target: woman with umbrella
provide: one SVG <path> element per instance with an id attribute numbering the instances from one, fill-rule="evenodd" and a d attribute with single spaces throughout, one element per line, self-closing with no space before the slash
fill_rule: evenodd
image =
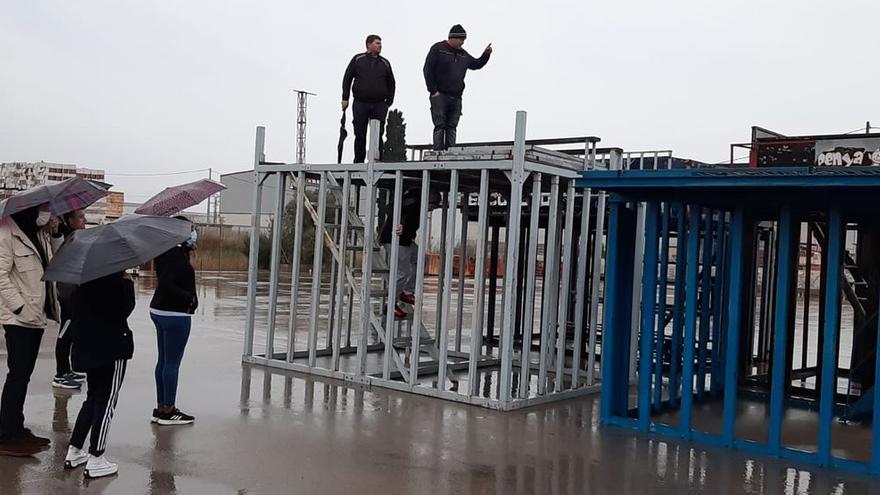
<path id="1" fill-rule="evenodd" d="M 53 285 L 42 280 L 45 268 L 52 256 L 49 240 L 44 228 L 52 217 L 48 202 L 14 212 L 8 217 L 0 218 L 0 323 L 3 327 L 7 350 L 7 362 L 8 372 L 0 400 L 0 455 L 29 456 L 48 448 L 49 440 L 32 434 L 24 425 L 23 409 L 29 383 L 38 355 L 41 339 L 48 319 L 57 320 L 59 311 Z"/>
<path id="2" fill-rule="evenodd" d="M 92 478 L 113 475 L 119 467 L 104 456 L 111 422 L 128 361 L 133 355 L 133 338 L 127 320 L 135 305 L 133 282 L 125 274 L 126 269 L 143 264 L 188 238 L 191 230 L 189 223 L 175 219 L 136 215 L 130 215 L 112 223 L 77 233 L 46 269 L 44 279 L 79 285 L 73 296 L 74 305 L 72 357 L 74 368 L 87 373 L 87 396 L 78 415 L 65 460 L 65 468 L 74 468 L 85 464 L 85 476 Z M 87 436 L 90 440 L 88 451 L 84 450 Z"/>
<path id="3" fill-rule="evenodd" d="M 157 408 L 153 410 L 151 422 L 161 425 L 182 425 L 194 423 L 194 417 L 180 411 L 175 405 L 180 365 L 191 329 L 191 317 L 198 305 L 195 282 L 195 273 L 190 260 L 190 256 L 196 245 L 197 235 L 193 228 L 190 239 L 158 256 L 155 260 L 156 275 L 158 280 L 154 295 L 150 304 L 150 316 L 156 327 L 158 347 L 158 358 L 155 370 L 155 376 L 157 392 Z M 184 216 L 177 216 L 176 218 L 188 221 Z"/>

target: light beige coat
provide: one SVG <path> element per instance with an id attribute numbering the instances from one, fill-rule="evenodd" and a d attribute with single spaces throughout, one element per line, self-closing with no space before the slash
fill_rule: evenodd
<path id="1" fill-rule="evenodd" d="M 11 218 L 0 218 L 0 325 L 15 325 L 33 328 L 44 328 L 47 323 L 47 316 L 44 311 L 46 294 L 45 283 L 42 279 L 44 271 L 37 249 L 27 236 Z M 49 291 L 51 314 L 49 318 L 57 321 L 60 311 L 55 290 L 55 284 L 51 282 Z M 51 259 L 53 250 L 48 235 L 41 231 L 38 235 L 48 258 Z M 21 312 L 16 315 L 13 311 L 22 306 Z"/>

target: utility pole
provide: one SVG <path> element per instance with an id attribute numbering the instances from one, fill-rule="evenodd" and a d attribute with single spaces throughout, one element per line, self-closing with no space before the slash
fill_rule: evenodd
<path id="1" fill-rule="evenodd" d="M 307 96 L 317 96 L 316 94 L 303 90 L 294 89 L 297 95 L 297 124 L 296 147 L 296 163 L 300 164 L 305 163 L 305 159 L 306 149 L 305 144 L 307 119 L 306 115 L 307 105 Z"/>

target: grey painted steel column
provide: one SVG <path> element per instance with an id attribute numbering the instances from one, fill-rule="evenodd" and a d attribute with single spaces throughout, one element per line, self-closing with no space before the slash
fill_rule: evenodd
<path id="1" fill-rule="evenodd" d="M 357 351 L 357 358 L 358 362 L 357 375 L 363 376 L 366 372 L 367 349 L 373 311 L 371 299 L 372 295 L 372 275 L 373 249 L 375 234 L 376 199 L 375 168 L 375 162 L 378 152 L 379 138 L 379 120 L 370 120 L 370 145 L 368 155 L 366 181 L 367 195 L 366 214 L 363 222 L 364 226 L 363 236 L 364 242 L 362 261 L 361 299 L 361 330 L 360 341 Z"/>
<path id="2" fill-rule="evenodd" d="M 303 236 L 303 224 L 305 193 L 305 173 L 301 171 L 296 174 L 296 205 L 294 225 L 294 242 L 291 268 L 290 317 L 288 323 L 288 345 L 286 358 L 287 362 L 293 362 L 293 358 L 295 351 L 296 319 L 300 282 L 300 270 Z"/>
<path id="3" fill-rule="evenodd" d="M 281 244 L 286 183 L 286 173 L 277 173 L 277 183 L 275 215 L 273 221 L 273 231 L 271 249 L 268 319 L 266 346 L 266 359 L 274 359 L 274 349 L 275 327 L 277 312 L 277 303 L 281 250 Z"/>
<path id="4" fill-rule="evenodd" d="M 258 281 L 259 267 L 258 262 L 261 218 L 262 186 L 263 178 L 260 173 L 256 171 L 257 166 L 265 159 L 264 153 L 265 145 L 265 127 L 258 126 L 256 130 L 254 164 L 253 206 L 249 250 L 248 283 L 247 294 L 247 303 L 243 355 L 249 357 L 253 355 L 253 351 L 255 327 L 256 291 Z"/>
<path id="5" fill-rule="evenodd" d="M 399 236 L 394 234 L 394 230 L 400 223 L 402 196 L 402 173 L 399 169 L 395 175 L 395 187 L 393 204 L 392 221 L 391 250 L 389 254 L 389 268 L 385 331 L 385 349 L 383 358 L 383 379 L 388 380 L 390 377 L 392 353 L 397 353 L 392 344 L 394 334 L 393 329 L 395 322 L 395 310 L 398 298 L 397 285 L 399 262 L 398 258 L 399 252 Z"/>
<path id="6" fill-rule="evenodd" d="M 528 174 L 525 170 L 525 146 L 526 112 L 519 110 L 516 114 L 515 136 L 512 155 L 513 163 L 510 177 L 511 183 L 511 189 L 510 218 L 508 228 L 510 232 L 506 247 L 504 289 L 506 295 L 504 309 L 504 314 L 510 315 L 515 311 L 519 246 L 523 184 Z M 516 323 L 513 317 L 506 317 L 502 326 L 501 357 L 501 371 L 499 380 L 500 392 L 499 396 L 502 408 L 507 408 L 511 401 L 512 393 L 511 389 L 513 358 L 513 340 Z"/>
<path id="7" fill-rule="evenodd" d="M 326 217 L 326 205 L 327 185 L 326 172 L 321 172 L 319 182 L 318 217 L 315 227 L 315 237 L 313 255 L 311 304 L 310 311 L 310 324 L 308 336 L 308 367 L 314 367 L 316 362 L 317 332 L 320 321 L 319 314 L 322 280 L 322 263 L 324 243 L 324 233 Z"/>
<path id="8" fill-rule="evenodd" d="M 453 263 L 456 217 L 455 210 L 451 210 L 447 216 L 446 236 L 443 241 L 445 245 L 445 257 L 443 263 L 443 277 L 445 281 L 442 288 L 442 296 L 440 308 L 440 325 L 436 332 L 439 343 L 439 362 L 437 388 L 441 391 L 446 390 L 446 375 L 448 356 L 448 334 L 449 316 L 452 294 L 451 286 Z M 448 203 L 450 207 L 457 202 L 459 177 L 457 170 L 453 169 L 450 173 L 450 181 Z"/>
<path id="9" fill-rule="evenodd" d="M 599 321 L 599 302 L 602 279 L 602 259 L 604 254 L 605 242 L 604 230 L 605 226 L 606 202 L 607 194 L 603 191 L 598 194 L 596 217 L 596 224 L 593 255 L 593 264 L 591 278 L 590 337 L 589 336 L 588 354 L 587 385 L 593 385 L 595 381 L 595 369 L 597 342 L 597 333 Z"/>
<path id="10" fill-rule="evenodd" d="M 487 232 L 488 214 L 490 207 L 488 203 L 488 170 L 482 169 L 481 174 L 478 207 L 478 228 L 474 278 L 474 293 L 472 311 L 471 338 L 468 372 L 468 395 L 472 396 L 478 393 L 477 372 L 477 361 L 480 354 L 482 345 L 485 275 L 486 236 Z"/>
<path id="11" fill-rule="evenodd" d="M 523 399 L 529 397 L 529 384 L 531 360 L 531 347 L 534 324 L 536 281 L 537 249 L 539 234 L 539 223 L 540 217 L 542 174 L 533 172 L 530 215 L 527 270 L 526 279 L 526 291 L 524 303 L 523 334 L 521 353 L 521 362 L 519 390 L 519 398 Z"/>
<path id="12" fill-rule="evenodd" d="M 430 171 L 424 170 L 422 174 L 422 183 L 420 207 L 420 218 L 417 270 L 416 280 L 414 314 L 411 332 L 412 345 L 410 363 L 410 384 L 414 386 L 418 383 L 419 364 L 421 343 L 420 342 L 421 332 L 423 325 L 424 287 L 427 246 L 429 242 L 429 235 L 431 228 L 431 218 L 428 207 L 430 184 Z"/>
<path id="13" fill-rule="evenodd" d="M 588 263 L 589 223 L 591 195 L 591 189 L 583 189 L 582 194 L 581 223 L 578 255 L 576 260 L 577 266 L 574 331 L 574 345 L 572 367 L 572 381 L 571 388 L 578 388 L 581 366 L 581 351 L 584 328 L 584 311 L 586 282 Z"/>
<path id="14" fill-rule="evenodd" d="M 544 250 L 544 269 L 545 273 L 542 299 L 543 313 L 541 326 L 538 384 L 536 392 L 540 395 L 545 394 L 547 372 L 550 348 L 552 344 L 553 327 L 556 323 L 551 309 L 555 303 L 553 295 L 557 290 L 558 261 L 557 254 L 559 250 L 557 245 L 559 197 L 559 176 L 552 176 L 551 181 L 551 195 L 547 225 L 548 240 Z"/>
<path id="15" fill-rule="evenodd" d="M 461 233 L 460 237 L 458 290 L 456 331 L 455 342 L 455 352 L 461 352 L 461 348 L 464 305 L 465 283 L 465 276 L 467 253 L 468 221 L 469 209 L 469 194 L 463 194 L 462 217 Z"/>
<path id="16" fill-rule="evenodd" d="M 566 214 L 563 236 L 562 279 L 559 291 L 560 296 L 558 304 L 557 327 L 556 373 L 555 392 L 562 391 L 564 366 L 566 354 L 565 349 L 567 329 L 571 266 L 573 262 L 572 256 L 573 252 L 572 245 L 575 196 L 574 181 L 569 179 L 566 194 Z"/>
<path id="17" fill-rule="evenodd" d="M 341 212 L 341 219 L 339 231 L 339 255 L 337 275 L 336 314 L 331 327 L 333 334 L 332 359 L 332 371 L 338 371 L 339 367 L 343 320 L 345 295 L 348 291 L 346 280 L 346 272 L 348 265 L 349 248 L 348 246 L 349 234 L 348 230 L 350 210 L 351 171 L 344 173 Z M 353 300 L 349 300 L 349 305 L 353 304 Z"/>

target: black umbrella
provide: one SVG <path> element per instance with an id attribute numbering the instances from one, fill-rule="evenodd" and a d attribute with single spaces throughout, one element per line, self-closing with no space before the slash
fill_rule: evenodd
<path id="1" fill-rule="evenodd" d="M 342 163 L 342 158 L 343 152 L 344 142 L 348 134 L 345 125 L 346 118 L 344 109 L 342 115 L 340 122 L 340 133 L 337 148 L 338 156 L 337 161 L 338 165 Z"/>

